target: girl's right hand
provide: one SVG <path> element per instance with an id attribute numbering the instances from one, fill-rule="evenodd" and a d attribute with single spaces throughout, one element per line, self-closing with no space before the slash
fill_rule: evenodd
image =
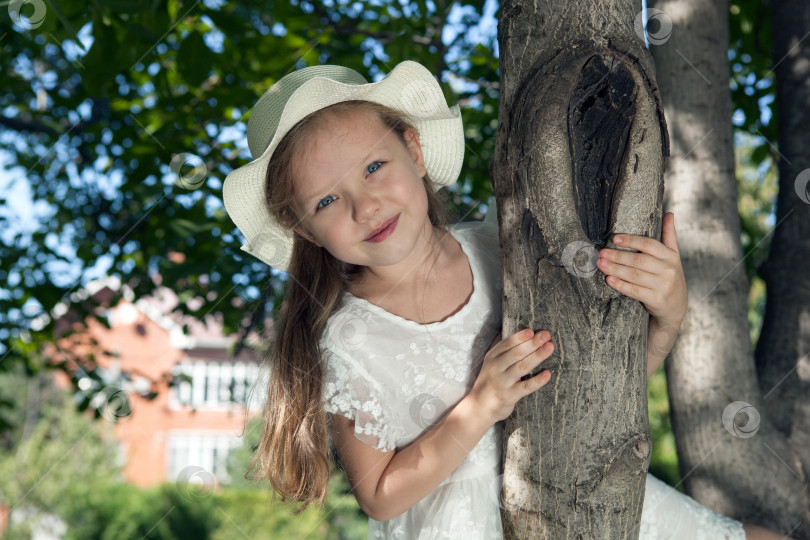
<path id="1" fill-rule="evenodd" d="M 517 400 L 537 390 L 550 381 L 551 374 L 548 370 L 544 370 L 532 377 L 521 381 L 522 377 L 529 373 L 540 363 L 552 354 L 554 347 L 550 340 L 550 332 L 544 330 L 535 334 L 528 328 L 494 344 L 486 354 L 480 371 L 469 395 L 477 404 L 481 413 L 490 416 L 494 423 L 507 418 L 512 413 Z M 497 341 L 501 334 L 500 331 L 492 341 Z"/>

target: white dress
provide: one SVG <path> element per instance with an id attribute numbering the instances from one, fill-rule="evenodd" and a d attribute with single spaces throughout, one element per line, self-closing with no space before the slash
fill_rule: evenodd
<path id="1" fill-rule="evenodd" d="M 324 405 L 327 412 L 355 420 L 355 437 L 381 451 L 400 450 L 416 439 L 437 419 L 471 390 L 489 345 L 501 328 L 502 298 L 498 234 L 494 225 L 480 222 L 462 222 L 448 227 L 467 255 L 473 275 L 473 292 L 467 303 L 456 313 L 442 321 L 423 325 L 395 315 L 367 301 L 345 292 L 343 304 L 330 318 L 320 340 L 325 366 Z M 369 518 L 367 539 L 386 539 L 431 540 L 435 539 L 494 540 L 503 538 L 499 504 L 503 422 L 496 422 L 459 466 L 433 491 L 401 515 L 383 522 Z M 707 538 L 745 539 L 740 523 L 712 512 L 648 474 L 640 538 Z"/>

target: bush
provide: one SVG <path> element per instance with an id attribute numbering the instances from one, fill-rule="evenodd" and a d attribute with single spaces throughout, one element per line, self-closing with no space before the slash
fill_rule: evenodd
<path id="1" fill-rule="evenodd" d="M 292 513 L 299 505 L 288 503 L 272 502 L 270 491 L 251 488 L 227 489 L 216 495 L 217 510 L 221 517 L 219 526 L 211 536 L 211 540 L 226 540 L 245 537 L 255 540 L 286 539 L 302 539 L 315 538 L 329 540 L 366 537 L 368 517 L 361 511 L 348 487 L 348 483 L 342 471 L 335 471 L 330 482 L 328 495 L 323 509 L 313 504 L 297 517 Z"/>
<path id="2" fill-rule="evenodd" d="M 62 516 L 69 528 L 63 540 L 166 540 L 170 539 L 219 540 L 231 540 L 235 538 L 248 538 L 256 540 L 285 539 L 311 539 L 337 540 L 349 538 L 365 538 L 368 518 L 359 508 L 342 471 L 335 471 L 323 510 L 314 504 L 298 516 L 293 514 L 298 504 L 274 502 L 268 491 L 251 488 L 226 488 L 220 491 L 203 491 L 192 485 L 182 486 L 167 484 L 155 488 L 143 490 L 127 484 L 111 482 L 86 487 L 91 496 L 73 502 Z M 20 529 L 20 535 L 9 538 L 30 538 Z"/>
<path id="3" fill-rule="evenodd" d="M 359 507 L 342 470 L 334 470 L 330 480 L 328 493 L 323 510 L 314 504 L 297 517 L 292 513 L 299 506 L 289 503 L 273 502 L 268 480 L 246 480 L 245 474 L 256 449 L 261 435 L 261 417 L 249 422 L 241 445 L 229 453 L 227 468 L 232 483 L 217 496 L 218 512 L 222 518 L 220 526 L 213 535 L 211 539 L 222 540 L 246 536 L 252 539 L 289 538 L 310 538 L 327 539 L 366 538 L 368 517 Z"/>
<path id="4" fill-rule="evenodd" d="M 109 522 L 100 538 L 102 540 L 142 539 L 147 540 L 206 540 L 210 538 L 211 532 L 218 524 L 219 519 L 215 512 L 215 507 L 211 495 L 192 486 L 179 487 L 173 484 L 167 484 L 160 487 L 147 490 L 136 490 L 137 495 L 131 497 L 127 506 L 119 507 L 113 519 Z"/>

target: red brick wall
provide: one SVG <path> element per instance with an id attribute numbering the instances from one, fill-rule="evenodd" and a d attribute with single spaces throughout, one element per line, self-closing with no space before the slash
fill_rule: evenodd
<path id="1" fill-rule="evenodd" d="M 169 389 L 166 378 L 175 364 L 187 356 L 185 350 L 173 348 L 168 331 L 139 311 L 135 322 L 107 328 L 93 320 L 89 320 L 87 332 L 59 341 L 59 346 L 53 354 L 56 359 L 63 358 L 69 352 L 84 355 L 93 350 L 99 366 L 108 367 L 119 365 L 121 370 L 145 376 L 154 381 L 152 391 L 159 393 L 155 399 L 149 400 L 136 394 L 130 394 L 131 413 L 118 419 L 115 430 L 116 438 L 122 445 L 126 462 L 124 469 L 125 478 L 135 485 L 144 487 L 175 479 L 165 477 L 167 468 L 166 444 L 169 430 L 210 431 L 214 433 L 242 433 L 245 420 L 243 408 L 233 405 L 232 410 L 191 410 L 187 407 L 177 410 L 169 409 Z M 104 349 L 119 354 L 118 358 L 100 354 Z M 57 382 L 64 386 L 70 385 L 68 379 L 62 375 Z M 97 347 L 90 344 L 90 336 L 99 342 Z M 221 349 L 220 356 L 227 359 L 227 351 Z"/>

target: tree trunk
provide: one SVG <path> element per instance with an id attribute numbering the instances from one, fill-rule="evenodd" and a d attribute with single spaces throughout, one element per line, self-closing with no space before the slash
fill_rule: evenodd
<path id="1" fill-rule="evenodd" d="M 767 285 L 765 320 L 756 351 L 757 369 L 766 409 L 775 426 L 788 438 L 788 442 L 800 459 L 805 475 L 810 474 L 810 273 L 807 266 L 810 260 L 810 129 L 810 40 L 802 39 L 810 28 L 810 4 L 805 0 L 773 2 L 773 24 L 776 85 L 776 105 L 779 136 L 779 192 L 776 209 L 776 221 L 779 225 L 774 232 L 770 252 L 762 273 Z"/>
<path id="2" fill-rule="evenodd" d="M 512 0 L 503 2 L 499 26 L 501 88 L 498 132 L 492 174 L 499 220 L 504 296 L 503 337 L 527 327 L 550 330 L 556 350 L 540 367 L 552 370 L 552 380 L 546 387 L 520 400 L 505 425 L 502 521 L 506 538 L 621 538 L 638 536 L 646 473 L 651 448 L 646 398 L 647 314 L 641 304 L 612 290 L 595 267 L 596 248 L 613 247 L 612 235 L 623 232 L 659 238 L 663 190 L 662 177 L 668 146 L 662 108 L 657 93 L 651 57 L 632 27 L 639 8 L 629 1 L 590 2 L 538 0 L 532 4 Z"/>
<path id="3" fill-rule="evenodd" d="M 666 178 L 665 204 L 675 215 L 680 251 L 689 293 L 689 306 L 676 344 L 666 363 L 672 417 L 684 486 L 689 494 L 716 512 L 801 537 L 807 537 L 808 511 L 806 480 L 798 458 L 765 412 L 755 372 L 746 315 L 748 284 L 743 267 L 732 138 L 728 51 L 728 5 L 725 1 L 672 0 L 652 2 L 663 20 L 672 24 L 671 38 L 652 47 L 672 142 L 671 166 Z"/>

